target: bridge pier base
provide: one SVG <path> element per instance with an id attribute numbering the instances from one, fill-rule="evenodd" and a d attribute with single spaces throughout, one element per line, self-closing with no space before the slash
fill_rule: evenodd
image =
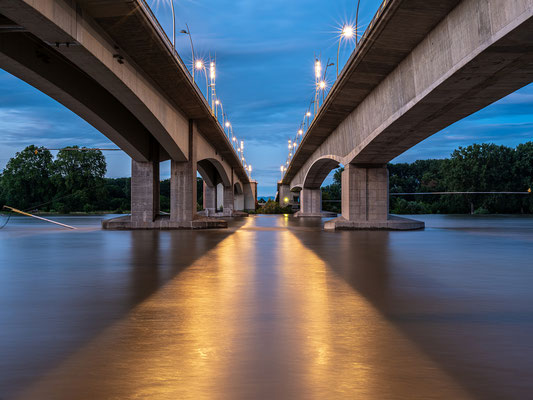
<path id="1" fill-rule="evenodd" d="M 424 228 L 424 222 L 417 221 L 389 215 L 389 190 L 388 171 L 386 166 L 380 165 L 363 166 L 348 164 L 342 174 L 342 216 L 326 222 L 324 226 L 325 230 L 356 230 L 360 229 L 379 230 L 411 230 Z"/>
<path id="2" fill-rule="evenodd" d="M 322 192 L 320 188 L 316 189 L 304 188 L 300 192 L 300 211 L 294 214 L 297 217 L 335 217 L 338 215 L 332 212 L 322 211 Z"/>

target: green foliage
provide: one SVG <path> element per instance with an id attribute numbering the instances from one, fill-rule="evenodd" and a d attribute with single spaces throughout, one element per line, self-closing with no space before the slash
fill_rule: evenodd
<path id="1" fill-rule="evenodd" d="M 61 199 L 63 212 L 78 211 L 93 211 L 100 208 L 103 199 L 107 194 L 104 189 L 104 177 L 107 169 L 105 158 L 100 150 L 84 150 L 82 147 L 79 151 L 69 150 L 60 150 L 53 164 L 52 173 L 52 178 L 56 191 L 55 198 Z M 69 148 L 78 148 L 76 145 Z"/>
<path id="2" fill-rule="evenodd" d="M 9 160 L 1 176 L 0 187 L 0 199 L 2 203 L 0 207 L 6 204 L 18 208 L 26 209 L 39 203 L 49 201 L 55 193 L 51 190 L 52 154 L 47 150 L 33 146 L 28 146 L 22 152 L 17 152 L 15 156 Z"/>
<path id="3" fill-rule="evenodd" d="M 268 200 L 264 206 L 257 208 L 256 213 L 259 214 L 292 214 L 293 212 L 291 206 L 281 207 L 279 203 L 272 200 Z"/>
<path id="4" fill-rule="evenodd" d="M 466 191 L 470 192 L 509 191 L 524 192 L 533 186 L 533 141 L 518 145 L 515 149 L 491 144 L 476 144 L 455 150 L 449 159 L 418 160 L 412 163 L 388 164 L 390 193 L 408 193 Z M 397 214 L 444 213 L 450 214 L 463 213 L 533 213 L 533 195 L 473 194 L 467 195 L 422 195 L 390 196 L 390 212 Z M 334 174 L 333 184 L 322 187 L 323 209 L 329 211 L 340 212 L 340 202 L 330 202 L 326 200 L 341 200 L 341 173 L 344 168 L 339 168 Z"/>

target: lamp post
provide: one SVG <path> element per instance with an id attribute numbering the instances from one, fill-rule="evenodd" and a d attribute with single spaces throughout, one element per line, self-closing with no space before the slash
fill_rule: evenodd
<path id="1" fill-rule="evenodd" d="M 210 67 L 211 95 L 211 106 L 214 114 L 215 105 L 214 103 L 216 95 L 216 89 L 215 91 L 216 81 L 216 67 L 215 62 L 211 61 L 210 63 Z"/>
<path id="2" fill-rule="evenodd" d="M 186 24 L 186 30 L 181 30 L 180 33 L 186 34 L 189 36 L 190 40 L 192 55 L 193 69 L 192 73 L 193 83 L 195 82 L 195 68 L 194 68 L 196 60 L 195 55 L 194 48 L 193 44 L 192 37 L 188 24 Z M 170 1 L 173 3 L 173 0 Z"/>
<path id="3" fill-rule="evenodd" d="M 315 115 L 317 112 L 317 105 L 318 87 L 318 83 L 321 77 L 321 63 L 319 59 L 315 59 L 315 67 L 314 65 L 315 71 L 315 81 L 316 85 L 315 96 Z"/>
<path id="4" fill-rule="evenodd" d="M 227 118 L 224 124 L 225 127 L 228 128 L 228 134 L 230 133 L 230 129 L 231 125 L 229 121 L 228 122 Z"/>
<path id="5" fill-rule="evenodd" d="M 173 47 L 173 51 L 175 54 L 175 38 L 176 34 L 175 23 L 175 18 L 174 1 L 172 0 L 170 0 L 171 10 L 173 18 L 173 42 L 172 40 Z"/>
<path id="6" fill-rule="evenodd" d="M 205 74 L 206 84 L 206 99 L 209 103 L 209 86 L 207 74 L 207 71 L 204 63 L 203 60 L 196 60 L 195 64 L 195 68 L 198 70 L 204 70 Z"/>
<path id="7" fill-rule="evenodd" d="M 337 57 L 337 78 L 339 74 L 339 59 L 341 42 L 343 38 L 348 39 L 352 38 L 354 35 L 354 27 L 350 25 L 345 25 L 342 30 L 339 39 Z"/>
<path id="8" fill-rule="evenodd" d="M 358 0 L 356 13 L 355 28 L 355 36 L 356 46 L 358 42 L 358 32 L 359 28 L 358 23 L 358 18 L 359 12 L 360 0 Z"/>

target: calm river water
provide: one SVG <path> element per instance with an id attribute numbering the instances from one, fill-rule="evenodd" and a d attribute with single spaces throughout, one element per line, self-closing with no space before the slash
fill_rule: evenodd
<path id="1" fill-rule="evenodd" d="M 428 224 L 424 231 L 404 232 L 365 231 L 329 233 L 322 231 L 320 220 L 299 220 L 283 216 L 256 216 L 233 221 L 229 230 L 217 231 L 110 232 L 100 230 L 100 217 L 55 217 L 60 221 L 81 228 L 74 232 L 25 218 L 13 218 L 0 233 L 0 399 L 170 399 L 524 399 L 533 397 L 533 218 L 522 217 L 418 216 Z"/>

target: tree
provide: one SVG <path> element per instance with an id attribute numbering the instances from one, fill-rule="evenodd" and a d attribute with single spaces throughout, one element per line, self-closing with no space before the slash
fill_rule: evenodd
<path id="1" fill-rule="evenodd" d="M 60 150 L 53 165 L 53 180 L 57 188 L 57 195 L 54 204 L 55 209 L 62 212 L 69 212 L 73 210 L 93 211 L 99 208 L 98 206 L 99 200 L 106 197 L 106 192 L 103 179 L 107 169 L 105 158 L 100 150 L 89 150 L 82 148 L 78 150 Z M 78 148 L 77 145 L 69 148 Z"/>
<path id="2" fill-rule="evenodd" d="M 533 142 L 526 142 L 528 143 L 521 144 L 516 147 L 515 154 L 515 158 L 513 174 L 516 180 L 516 190 L 521 191 L 526 191 L 533 188 Z M 521 212 L 533 213 L 533 195 L 522 196 L 520 202 Z"/>
<path id="3" fill-rule="evenodd" d="M 2 201 L 11 206 L 22 209 L 26 209 L 33 207 L 50 200 L 55 193 L 55 189 L 51 181 L 50 173 L 52 164 L 52 155 L 48 150 L 31 145 L 27 147 L 21 152 L 17 152 L 15 156 L 9 160 L 1 176 L 0 186 L 0 190 Z"/>
<path id="4" fill-rule="evenodd" d="M 475 144 L 465 148 L 461 147 L 453 152 L 446 171 L 446 186 L 449 191 L 501 191 L 512 190 L 515 180 L 513 175 L 514 151 L 510 148 L 493 144 Z M 467 200 L 470 204 L 471 212 L 474 212 L 474 204 L 494 212 L 498 209 L 505 209 L 511 206 L 509 199 L 505 199 L 501 196 L 484 196 L 482 205 L 480 195 L 466 195 Z"/>

